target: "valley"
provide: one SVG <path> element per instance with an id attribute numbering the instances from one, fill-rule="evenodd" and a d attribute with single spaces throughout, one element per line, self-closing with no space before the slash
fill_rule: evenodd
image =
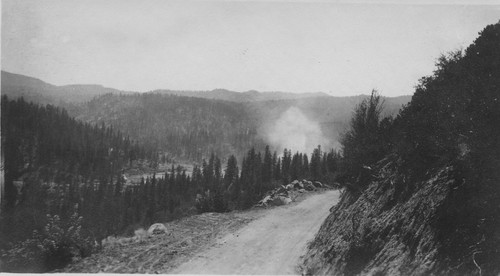
<path id="1" fill-rule="evenodd" d="M 2 1 L 2 30 L 0 190 L 0 273 L 89 273 L 162 274 L 398 276 L 415 275 L 491 276 L 500 274 L 500 4 L 465 1 L 461 3 L 336 3 L 329 1 L 119 1 Z"/>
<path id="2" fill-rule="evenodd" d="M 132 92 L 106 88 L 98 89 L 91 85 L 73 85 L 81 90 L 93 91 L 93 93 L 65 92 L 66 86 L 56 86 L 31 77 L 14 74 L 2 71 L 2 93 L 13 99 L 22 97 L 26 100 L 44 104 L 48 103 L 64 107 L 70 115 L 81 121 L 97 125 L 104 124 L 122 132 L 142 145 L 155 148 L 179 162 L 198 162 L 214 153 L 224 158 L 234 155 L 240 158 L 252 147 L 262 151 L 266 145 L 279 152 L 293 145 L 292 151 L 310 153 L 318 144 L 325 149 L 338 148 L 340 135 L 347 127 L 353 108 L 368 96 L 334 97 L 323 93 L 301 94 L 278 92 L 251 92 L 243 93 L 226 90 L 222 93 L 218 90 L 210 91 L 154 91 L 146 93 Z M 395 116 L 402 106 L 410 101 L 410 96 L 386 97 L 384 115 Z M 293 129 L 311 128 L 316 127 L 314 134 L 296 138 L 304 134 Z M 289 114 L 285 121 L 289 126 L 282 132 L 272 131 L 285 128 L 278 123 L 287 110 Z M 88 98 L 73 97 L 72 94 L 84 95 Z"/>

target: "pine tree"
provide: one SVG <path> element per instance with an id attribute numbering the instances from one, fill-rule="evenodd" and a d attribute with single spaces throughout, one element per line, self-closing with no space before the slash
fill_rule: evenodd
<path id="1" fill-rule="evenodd" d="M 282 176 L 283 184 L 286 184 L 290 182 L 290 178 L 291 160 L 291 151 L 285 148 L 283 153 L 282 160 L 282 168 L 281 173 L 282 171 Z"/>
<path id="2" fill-rule="evenodd" d="M 303 176 L 301 177 L 305 178 L 309 178 L 310 176 L 310 170 L 308 157 L 306 153 L 303 154 L 303 159 L 302 163 L 303 169 L 302 168 Z"/>
<path id="3" fill-rule="evenodd" d="M 262 181 L 265 183 L 270 183 L 272 179 L 273 159 L 273 157 L 271 153 L 268 144 L 265 148 L 263 164 L 262 165 Z"/>
<path id="4" fill-rule="evenodd" d="M 293 156 L 292 158 L 290 172 L 290 176 L 292 180 L 298 179 L 303 175 L 301 174 L 302 168 L 302 158 L 299 153 L 300 152 L 296 152 Z"/>
<path id="5" fill-rule="evenodd" d="M 319 144 L 318 147 L 314 149 L 312 155 L 311 154 L 310 170 L 311 178 L 314 180 L 321 180 L 322 175 L 321 160 L 322 156 L 321 147 Z"/>
<path id="6" fill-rule="evenodd" d="M 373 90 L 370 98 L 364 100 L 356 108 L 350 123 L 350 128 L 341 138 L 343 161 L 342 177 L 347 180 L 363 185 L 367 184 L 363 176 L 362 169 L 365 166 L 369 166 L 384 156 L 386 147 L 385 142 L 380 134 L 379 124 L 383 107 L 383 103 L 380 96 L 377 91 Z"/>
<path id="7" fill-rule="evenodd" d="M 228 160 L 224 176 L 224 188 L 227 189 L 232 185 L 233 185 L 237 182 L 238 178 L 238 169 L 236 157 L 233 155 L 231 155 Z"/>
<path id="8" fill-rule="evenodd" d="M 220 186 L 221 182 L 222 182 L 222 178 L 221 163 L 220 159 L 216 156 L 214 160 L 214 185 L 219 186 Z"/>
<path id="9" fill-rule="evenodd" d="M 283 177 L 281 169 L 282 167 L 281 162 L 281 158 L 278 158 L 275 164 L 273 172 L 275 182 L 283 179 Z M 276 151 L 274 155 L 276 156 Z"/>

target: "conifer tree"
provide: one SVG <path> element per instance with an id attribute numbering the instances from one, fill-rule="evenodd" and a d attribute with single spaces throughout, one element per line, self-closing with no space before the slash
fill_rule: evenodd
<path id="1" fill-rule="evenodd" d="M 367 176 L 362 173 L 362 168 L 369 166 L 380 159 L 385 153 L 386 146 L 381 134 L 379 126 L 380 126 L 381 114 L 383 107 L 383 103 L 381 98 L 377 91 L 373 89 L 370 98 L 363 100 L 356 108 L 350 123 L 350 128 L 341 138 L 343 161 L 342 177 L 347 180 L 363 185 L 367 184 L 363 176 Z"/>
<path id="2" fill-rule="evenodd" d="M 319 144 L 318 147 L 314 149 L 312 154 L 311 157 L 310 166 L 310 170 L 311 178 L 314 180 L 321 180 L 322 175 L 321 160 L 322 156 L 321 147 Z"/>
<path id="3" fill-rule="evenodd" d="M 224 188 L 226 189 L 233 185 L 237 182 L 238 178 L 238 173 L 239 175 L 236 157 L 233 155 L 231 155 L 228 160 L 224 176 Z"/>
<path id="4" fill-rule="evenodd" d="M 290 178 L 291 160 L 291 151 L 285 148 L 283 153 L 282 160 L 282 168 L 281 173 L 282 171 L 282 176 L 283 184 L 286 184 L 290 182 Z"/>
<path id="5" fill-rule="evenodd" d="M 273 159 L 273 155 L 272 157 L 268 144 L 265 148 L 263 164 L 262 165 L 262 181 L 265 183 L 270 183 L 272 179 Z"/>

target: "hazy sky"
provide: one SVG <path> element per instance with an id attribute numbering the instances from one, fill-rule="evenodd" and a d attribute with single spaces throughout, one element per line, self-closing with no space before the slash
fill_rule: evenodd
<path id="1" fill-rule="evenodd" d="M 500 1 L 481 1 L 482 5 L 467 5 L 479 1 L 441 1 L 436 6 L 437 1 L 429 1 L 424 5 L 387 3 L 383 4 L 295 1 L 173 1 L 133 0 L 90 1 L 78 0 L 2 0 L 2 32 L 1 65 L 3 70 L 32 76 L 57 85 L 81 83 L 99 84 L 124 90 L 145 91 L 156 89 L 208 90 L 222 88 L 238 91 L 256 90 L 263 91 L 314 92 L 321 91 L 340 96 L 368 93 L 375 87 L 385 96 L 411 94 L 418 78 L 432 73 L 436 58 L 442 53 L 465 47 L 473 41 L 484 26 L 500 21 Z"/>

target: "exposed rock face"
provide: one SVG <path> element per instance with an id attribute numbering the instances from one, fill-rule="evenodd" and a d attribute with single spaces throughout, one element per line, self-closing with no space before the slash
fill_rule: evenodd
<path id="1" fill-rule="evenodd" d="M 435 273 L 440 269 L 436 263 L 438 255 L 439 244 L 434 224 L 436 215 L 450 193 L 457 185 L 452 176 L 453 170 L 450 166 L 440 170 L 427 180 L 417 184 L 415 191 L 406 200 L 402 200 L 394 182 L 406 181 L 402 179 L 397 179 L 395 175 L 379 182 L 375 181 L 371 183 L 367 190 L 356 199 L 353 193 L 346 191 L 341 201 L 333 210 L 322 226 L 314 241 L 310 245 L 308 251 L 303 260 L 302 273 L 307 274 L 346 275 L 424 275 Z"/>
<path id="2" fill-rule="evenodd" d="M 387 135 L 379 136 L 367 128 L 363 108 L 357 110 L 351 125 L 351 130 L 361 132 L 346 136 L 343 144 L 344 166 L 346 174 L 338 178 L 346 189 L 340 204 L 332 209 L 332 213 L 322 227 L 304 259 L 303 272 L 319 274 L 356 275 L 500 275 L 500 138 L 500 26 L 500 22 L 486 27 L 475 41 L 464 51 L 458 51 L 439 57 L 434 75 L 423 77 L 419 82 L 411 101 L 390 124 Z M 382 122 L 374 129 L 384 129 Z M 380 144 L 377 151 L 377 139 Z"/>
<path id="3" fill-rule="evenodd" d="M 148 230 L 148 234 L 152 235 L 152 234 L 156 235 L 160 234 L 164 234 L 168 233 L 168 231 L 164 224 L 160 223 L 156 223 L 152 225 L 151 225 Z"/>

